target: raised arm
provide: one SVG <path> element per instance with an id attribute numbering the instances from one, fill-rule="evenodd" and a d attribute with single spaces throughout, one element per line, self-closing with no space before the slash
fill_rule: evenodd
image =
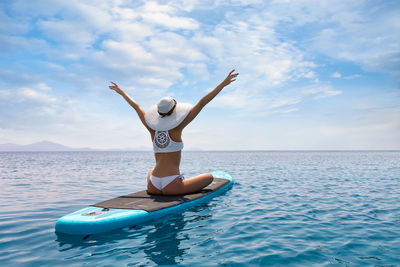
<path id="1" fill-rule="evenodd" d="M 122 96 L 128 102 L 130 106 L 134 108 L 138 115 L 141 121 L 146 128 L 151 132 L 152 130 L 147 124 L 145 120 L 145 113 L 141 107 L 122 90 L 118 85 L 113 82 L 110 83 L 114 84 L 108 87 L 112 90 L 113 90 Z"/>
<path id="2" fill-rule="evenodd" d="M 185 128 L 198 114 L 199 114 L 203 107 L 207 105 L 224 87 L 228 85 L 232 82 L 236 80 L 238 73 L 234 73 L 234 68 L 223 81 L 216 87 L 206 95 L 202 98 L 200 100 L 191 110 L 190 112 L 180 125 L 177 127 L 181 129 Z"/>

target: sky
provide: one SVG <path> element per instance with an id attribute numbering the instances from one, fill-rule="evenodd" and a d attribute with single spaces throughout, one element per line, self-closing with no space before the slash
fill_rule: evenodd
<path id="1" fill-rule="evenodd" d="M 195 103 L 224 79 L 232 68 L 240 73 L 237 80 L 222 91 L 183 132 L 185 149 L 222 150 L 400 150 L 400 15 L 400 2 L 364 0 L 342 1 L 313 0 L 279 1 L 235 0 L 130 1 L 118 0 L 65 1 L 60 0 L 8 0 L 0 2 L 0 143 L 27 144 L 46 140 L 74 147 L 88 147 L 101 149 L 120 148 L 151 148 L 151 138 L 134 111 L 119 95 L 108 88 L 110 81 L 114 81 L 146 111 L 162 97 L 171 96 L 181 102 Z"/>

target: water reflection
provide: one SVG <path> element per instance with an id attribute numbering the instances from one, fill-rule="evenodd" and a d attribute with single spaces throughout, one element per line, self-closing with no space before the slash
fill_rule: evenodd
<path id="1" fill-rule="evenodd" d="M 149 259 L 158 265 L 175 265 L 179 264 L 180 258 L 183 262 L 183 257 L 191 246 L 187 243 L 184 242 L 194 237 L 189 235 L 192 233 L 194 228 L 203 227 L 209 221 L 212 219 L 213 213 L 209 210 L 216 204 L 204 203 L 202 205 L 192 208 L 186 212 L 172 215 L 168 219 L 154 225 L 154 229 L 148 233 L 145 240 L 147 245 L 143 250 Z"/>
<path id="2" fill-rule="evenodd" d="M 177 214 L 170 219 L 163 222 L 155 224 L 153 231 L 150 231 L 146 237 L 146 241 L 145 244 L 150 245 L 143 249 L 148 259 L 159 265 L 176 265 L 179 258 L 184 255 L 187 248 L 180 248 L 180 243 L 189 237 L 180 235 L 185 226 L 185 222 L 184 217 L 182 213 Z"/>
<path id="3" fill-rule="evenodd" d="M 144 252 L 147 259 L 158 265 L 176 265 L 180 258 L 184 255 L 187 248 L 184 249 L 180 247 L 180 242 L 189 238 L 182 235 L 182 231 L 185 227 L 184 213 L 179 213 L 152 225 L 142 226 L 137 226 L 131 229 L 127 228 L 117 230 L 106 233 L 84 236 L 76 236 L 59 233 L 56 233 L 60 252 L 70 251 L 69 257 L 74 258 L 75 251 L 79 257 L 80 255 L 79 251 L 86 248 L 94 250 L 88 254 L 92 257 L 100 256 L 106 254 L 111 254 L 116 251 L 115 246 L 117 244 L 130 246 L 118 249 L 119 253 L 128 252 L 134 259 L 136 254 Z M 101 253 L 95 250 L 103 250 Z"/>

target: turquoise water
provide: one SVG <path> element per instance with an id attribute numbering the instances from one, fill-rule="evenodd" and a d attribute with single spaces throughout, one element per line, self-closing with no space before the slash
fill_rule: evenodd
<path id="1" fill-rule="evenodd" d="M 154 163 L 152 152 L 21 152 L 16 153 L 0 153 L 0 262 L 2 266 L 130 266 L 176 265 L 195 266 L 237 265 L 272 266 L 400 266 L 400 152 L 183 152 L 182 169 L 186 177 L 203 172 L 223 170 L 231 174 L 235 180 L 233 189 L 200 206 L 133 229 L 125 228 L 85 238 L 54 234 L 54 225 L 57 219 L 65 214 L 106 199 L 145 189 L 145 175 Z"/>

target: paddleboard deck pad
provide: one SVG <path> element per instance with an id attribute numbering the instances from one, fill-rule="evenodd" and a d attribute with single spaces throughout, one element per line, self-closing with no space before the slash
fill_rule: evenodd
<path id="1" fill-rule="evenodd" d="M 211 172 L 214 178 L 213 182 L 198 193 L 174 196 L 156 195 L 149 195 L 147 191 L 143 191 L 121 196 L 95 204 L 64 216 L 59 219 L 55 226 L 56 232 L 69 234 L 84 235 L 99 233 L 129 226 L 133 226 L 148 221 L 159 218 L 164 216 L 199 204 L 221 194 L 233 186 L 233 178 L 228 174 L 221 171 Z"/>

